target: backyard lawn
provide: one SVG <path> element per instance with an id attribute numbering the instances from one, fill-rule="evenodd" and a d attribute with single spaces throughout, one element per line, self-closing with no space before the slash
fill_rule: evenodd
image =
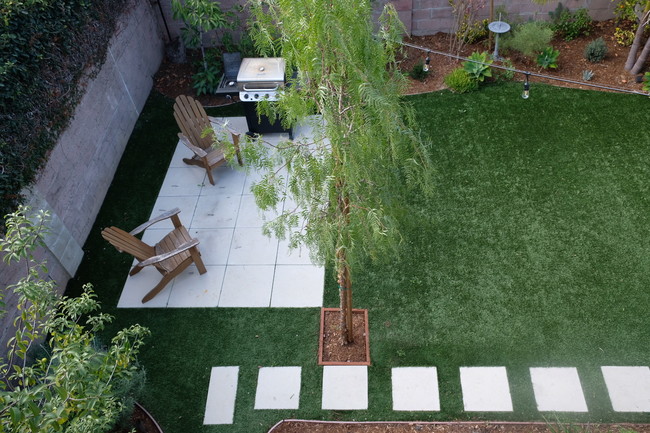
<path id="1" fill-rule="evenodd" d="M 529 100 L 520 99 L 521 83 L 491 84 L 462 96 L 446 91 L 410 97 L 423 133 L 431 142 L 430 152 L 437 181 L 433 199 L 404 195 L 400 255 L 353 264 L 355 307 L 369 309 L 372 365 L 368 369 L 369 410 L 329 412 L 321 409 L 322 368 L 317 362 L 319 309 L 115 309 L 131 260 L 101 239 L 100 229 L 112 224 L 131 229 L 148 219 L 177 140 L 171 100 L 152 94 L 135 129 L 103 207 L 86 244 L 84 262 L 66 293 L 77 294 L 82 283 L 93 283 L 106 312 L 117 316 L 106 335 L 135 322 L 150 328 L 152 333 L 140 357 L 149 377 L 143 403 L 168 433 L 197 432 L 264 432 L 282 418 L 349 420 L 542 420 L 555 417 L 537 410 L 529 374 L 529 367 L 578 367 L 589 412 L 557 415 L 565 421 L 650 422 L 650 415 L 613 412 L 599 367 L 615 365 L 650 366 L 650 128 L 648 124 L 650 101 L 645 97 L 556 88 L 533 84 Z M 459 366 L 506 366 L 514 412 L 484 413 L 464 412 L 459 376 Z M 439 412 L 396 412 L 391 409 L 391 368 L 405 366 L 437 366 L 441 408 Z M 258 370 L 270 366 L 302 366 L 302 386 L 299 410 L 253 410 Z M 202 426 L 210 372 L 212 366 L 240 366 L 234 425 Z M 326 272 L 325 307 L 338 307 L 338 293 L 331 271 Z M 220 116 L 243 116 L 237 104 L 210 112 Z"/>

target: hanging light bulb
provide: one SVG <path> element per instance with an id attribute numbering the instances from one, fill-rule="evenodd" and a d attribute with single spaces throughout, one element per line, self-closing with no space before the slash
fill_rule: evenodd
<path id="1" fill-rule="evenodd" d="M 430 60 L 429 53 L 431 52 L 427 51 L 427 55 L 425 59 L 425 63 L 423 67 L 423 71 L 426 72 L 430 71 L 429 70 Z"/>
<path id="2" fill-rule="evenodd" d="M 525 77 L 525 81 L 523 87 L 524 90 L 523 91 L 522 95 L 521 95 L 523 99 L 528 99 L 529 97 L 530 86 L 529 81 L 529 74 L 526 74 Z"/>

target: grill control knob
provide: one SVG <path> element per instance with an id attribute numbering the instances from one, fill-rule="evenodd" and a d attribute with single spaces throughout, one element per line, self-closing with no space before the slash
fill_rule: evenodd
<path id="1" fill-rule="evenodd" d="M 244 99 L 248 99 L 249 95 L 245 93 L 243 95 Z"/>
<path id="2" fill-rule="evenodd" d="M 259 99 L 259 94 L 255 94 L 254 97 L 255 99 Z"/>

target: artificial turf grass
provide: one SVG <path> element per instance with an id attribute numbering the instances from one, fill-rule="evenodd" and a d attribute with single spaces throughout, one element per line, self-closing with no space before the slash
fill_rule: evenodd
<path id="1" fill-rule="evenodd" d="M 86 244 L 87 255 L 77 281 L 94 281 L 106 310 L 118 317 L 105 335 L 112 335 L 117 329 L 138 322 L 153 329 L 140 359 L 150 374 L 145 403 L 168 432 L 200 431 L 263 432 L 281 418 L 405 420 L 459 419 L 544 420 L 535 405 L 528 368 L 538 366 L 578 366 L 590 413 L 565 415 L 568 421 L 647 421 L 647 415 L 612 413 L 599 369 L 600 365 L 648 365 L 647 305 L 648 239 L 648 131 L 642 128 L 647 102 L 644 98 L 534 86 L 528 101 L 519 98 L 520 85 L 497 85 L 465 96 L 444 92 L 406 98 L 415 105 L 420 123 L 432 142 L 431 153 L 437 178 L 436 197 L 428 202 L 417 196 L 404 196 L 401 254 L 383 261 L 358 263 L 353 270 L 355 307 L 370 309 L 371 365 L 369 369 L 369 409 L 365 411 L 324 411 L 320 409 L 321 367 L 316 366 L 318 310 L 215 309 L 167 309 L 117 310 L 115 306 L 131 261 L 115 264 L 122 256 L 98 237 L 96 245 Z M 458 367 L 506 365 L 515 409 L 513 413 L 464 413 Z M 439 376 L 442 412 L 422 413 L 393 412 L 390 391 L 390 368 L 401 366 L 437 366 Z M 253 406 L 258 366 L 300 365 L 304 371 L 299 411 L 254 411 Z M 240 378 L 234 426 L 201 426 L 211 366 L 240 365 Z M 165 128 L 172 147 L 176 142 L 176 124 L 170 119 L 172 102 L 154 95 L 143 111 L 143 119 L 156 110 L 161 116 L 142 125 L 144 138 L 148 128 Z M 98 222 L 124 218 L 123 189 L 129 186 L 129 173 L 121 166 L 115 179 L 126 176 L 111 187 Z M 158 186 L 145 187 L 134 205 L 143 208 L 133 217 L 135 225 L 148 218 L 169 159 L 150 171 L 161 170 Z M 325 306 L 338 306 L 338 295 L 332 271 L 326 271 Z M 143 143 L 128 145 L 143 150 Z M 135 156 L 125 152 L 125 162 Z"/>

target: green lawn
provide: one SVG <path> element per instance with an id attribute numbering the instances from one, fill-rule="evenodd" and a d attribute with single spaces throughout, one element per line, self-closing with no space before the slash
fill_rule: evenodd
<path id="1" fill-rule="evenodd" d="M 404 197 L 400 254 L 374 263 L 367 261 L 354 267 L 355 307 L 369 309 L 372 365 L 369 369 L 369 410 L 338 412 L 320 410 L 322 369 L 316 365 L 319 309 L 164 309 L 118 310 L 114 308 L 131 261 L 104 242 L 98 232 L 109 223 L 132 228 L 147 219 L 176 142 L 177 128 L 172 116 L 171 101 L 153 94 L 145 107 L 85 249 L 86 257 L 67 293 L 75 294 L 83 282 L 93 282 L 106 310 L 118 317 L 109 332 L 138 321 L 153 331 L 140 358 L 149 375 L 144 405 L 155 415 L 167 433 L 200 432 L 264 432 L 281 418 L 381 420 L 386 419 L 450 420 L 457 419 L 544 420 L 536 408 L 528 368 L 538 366 L 577 366 L 590 413 L 560 416 L 562 420 L 650 422 L 649 415 L 613 413 L 599 368 L 604 365 L 650 365 L 650 222 L 650 134 L 647 98 L 532 85 L 530 100 L 520 99 L 520 83 L 485 86 L 480 91 L 463 95 L 442 92 L 407 98 L 415 106 L 421 127 L 432 143 L 430 150 L 437 181 L 435 198 Z M 458 372 L 461 366 L 507 366 L 514 408 L 514 413 L 464 413 Z M 442 412 L 414 413 L 392 412 L 390 368 L 401 366 L 437 366 Z M 253 411 L 258 366 L 298 365 L 303 368 L 299 411 Z M 211 366 L 241 366 L 234 426 L 201 426 Z M 329 272 L 326 276 L 326 306 L 337 306 L 337 289 Z M 212 114 L 241 115 L 236 105 Z"/>

